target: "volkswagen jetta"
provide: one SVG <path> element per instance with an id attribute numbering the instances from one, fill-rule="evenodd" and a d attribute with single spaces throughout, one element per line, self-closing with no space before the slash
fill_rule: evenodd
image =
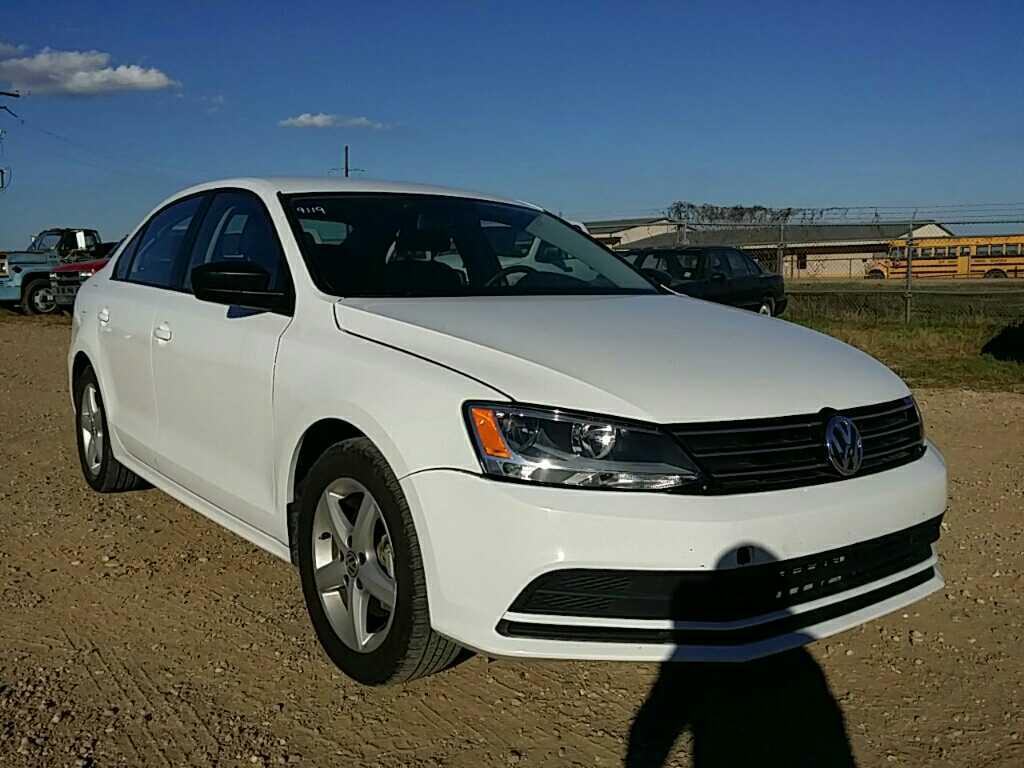
<path id="1" fill-rule="evenodd" d="M 946 501 L 946 470 L 905 384 L 885 367 L 852 347 L 798 326 L 667 292 L 573 226 L 533 205 L 447 189 L 357 181 L 236 179 L 186 189 L 154 209 L 78 294 L 68 363 L 81 468 L 91 488 L 105 493 L 153 486 L 297 567 L 313 628 L 328 656 L 346 673 L 368 685 L 402 681 L 443 669 L 463 647 L 496 656 L 638 660 L 745 660 L 806 643 L 907 605 L 941 587 L 934 547 Z"/>

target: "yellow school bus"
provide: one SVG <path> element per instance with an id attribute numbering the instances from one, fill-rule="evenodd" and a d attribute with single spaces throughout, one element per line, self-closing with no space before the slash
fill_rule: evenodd
<path id="1" fill-rule="evenodd" d="M 966 279 L 971 278 L 1024 278 L 1024 234 L 968 237 L 914 238 L 911 251 L 913 276 L 921 279 L 936 278 Z M 870 261 L 865 268 L 865 277 L 881 279 L 886 278 L 905 279 L 907 270 L 907 240 L 890 240 L 887 257 Z"/>

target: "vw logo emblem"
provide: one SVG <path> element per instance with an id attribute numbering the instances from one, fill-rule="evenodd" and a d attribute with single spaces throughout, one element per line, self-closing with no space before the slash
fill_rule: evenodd
<path id="1" fill-rule="evenodd" d="M 830 463 L 841 476 L 848 477 L 857 473 L 861 467 L 863 459 L 863 443 L 859 431 L 851 419 L 840 414 L 835 414 L 827 422 L 825 428 L 825 443 L 826 455 Z"/>

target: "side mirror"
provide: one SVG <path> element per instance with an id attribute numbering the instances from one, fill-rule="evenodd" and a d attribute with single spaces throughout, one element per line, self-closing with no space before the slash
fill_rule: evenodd
<path id="1" fill-rule="evenodd" d="M 224 305 L 281 312 L 291 311 L 291 294 L 283 290 L 270 288 L 270 273 L 260 265 L 244 260 L 223 260 L 202 264 L 192 269 L 191 276 L 193 294 L 200 300 Z"/>

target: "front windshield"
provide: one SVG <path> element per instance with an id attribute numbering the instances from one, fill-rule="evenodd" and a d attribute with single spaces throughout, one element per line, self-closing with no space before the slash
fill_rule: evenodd
<path id="1" fill-rule="evenodd" d="M 644 294 L 659 292 L 649 281 L 617 257 L 574 228 L 548 214 L 525 207 L 452 197 L 398 194 L 345 194 L 296 195 L 285 198 L 285 204 L 297 227 L 301 248 L 316 284 L 328 294 L 347 297 L 395 297 L 428 296 Z"/>
<path id="2" fill-rule="evenodd" d="M 57 232 L 44 232 L 34 239 L 28 248 L 28 252 L 43 252 L 56 249 L 61 239 L 61 233 Z"/>

